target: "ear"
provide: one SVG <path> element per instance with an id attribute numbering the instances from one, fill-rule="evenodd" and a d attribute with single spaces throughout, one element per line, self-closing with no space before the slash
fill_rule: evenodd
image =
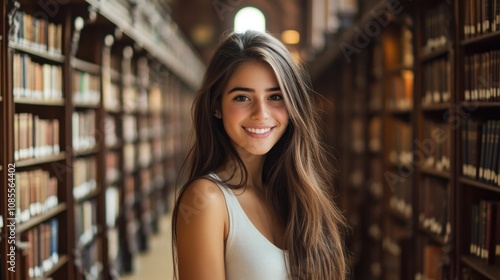
<path id="1" fill-rule="evenodd" d="M 213 114 L 216 118 L 221 119 L 222 118 L 221 113 L 218 109 L 216 109 Z"/>

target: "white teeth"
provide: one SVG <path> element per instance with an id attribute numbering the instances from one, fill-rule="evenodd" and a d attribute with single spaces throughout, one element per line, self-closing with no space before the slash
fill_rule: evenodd
<path id="1" fill-rule="evenodd" d="M 268 132 L 272 129 L 270 128 L 255 129 L 253 128 L 244 128 L 248 131 L 254 134 L 263 134 Z"/>

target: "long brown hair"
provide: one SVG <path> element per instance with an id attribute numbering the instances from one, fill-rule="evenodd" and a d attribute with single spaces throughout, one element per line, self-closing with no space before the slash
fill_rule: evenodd
<path id="1" fill-rule="evenodd" d="M 174 263 L 176 259 L 175 246 L 177 217 L 179 209 L 179 200 L 189 183 L 196 179 L 223 168 L 229 159 L 237 163 L 242 180 L 238 185 L 231 185 L 232 188 L 245 187 L 248 175 L 243 163 L 232 146 L 220 119 L 214 117 L 212 113 L 221 107 L 221 95 L 232 74 L 241 63 L 251 60 L 264 62 L 271 66 L 274 71 L 283 94 L 290 120 L 286 132 L 266 156 L 262 177 L 271 204 L 280 219 L 286 226 L 285 240 L 289 258 L 289 275 L 290 279 L 327 280 L 346 280 L 347 270 L 343 234 L 346 223 L 342 214 L 333 201 L 332 170 L 329 163 L 326 150 L 320 140 L 320 132 L 318 126 L 318 116 L 311 90 L 301 67 L 294 62 L 291 55 L 283 44 L 269 34 L 253 31 L 242 33 L 232 33 L 225 36 L 218 47 L 206 71 L 201 88 L 194 102 L 193 111 L 195 141 L 186 161 L 187 172 L 187 182 L 180 191 L 173 215 L 172 227 Z"/>

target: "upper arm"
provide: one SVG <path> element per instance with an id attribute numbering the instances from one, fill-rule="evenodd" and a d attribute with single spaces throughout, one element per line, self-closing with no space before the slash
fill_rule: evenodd
<path id="1" fill-rule="evenodd" d="M 224 250 L 225 229 L 227 225 L 227 210 L 224 196 L 218 186 L 206 179 L 199 179 L 191 183 L 187 188 L 180 199 L 178 207 L 176 226 L 176 239 L 178 262 L 179 280 L 201 280 L 206 279 L 214 280 L 225 279 Z"/>

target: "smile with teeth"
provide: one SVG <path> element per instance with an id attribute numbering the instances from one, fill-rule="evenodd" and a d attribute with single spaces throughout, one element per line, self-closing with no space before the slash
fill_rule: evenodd
<path id="1" fill-rule="evenodd" d="M 252 128 L 248 128 L 244 127 L 244 129 L 251 133 L 256 134 L 264 134 L 268 132 L 273 128 L 271 127 L 258 129 Z"/>

